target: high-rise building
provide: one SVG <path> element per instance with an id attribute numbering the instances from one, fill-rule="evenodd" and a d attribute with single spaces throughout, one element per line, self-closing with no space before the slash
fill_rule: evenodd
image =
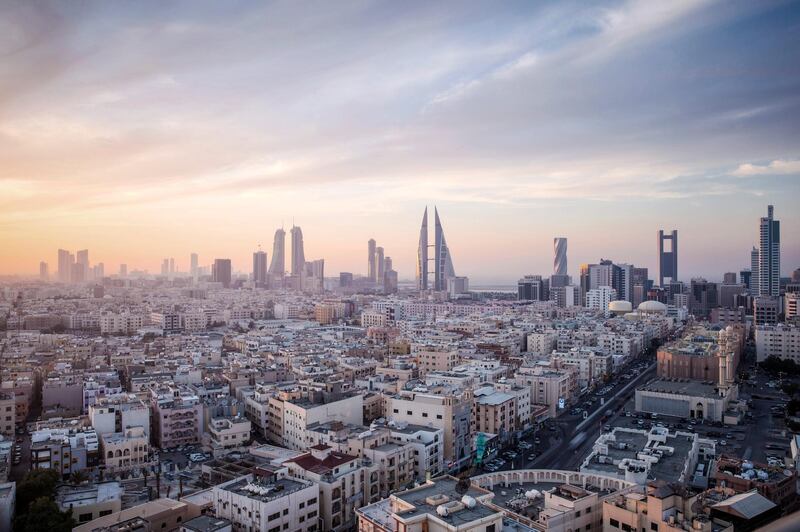
<path id="1" fill-rule="evenodd" d="M 665 235 L 663 230 L 658 230 L 659 282 L 659 286 L 665 286 L 665 278 L 669 278 L 672 281 L 678 281 L 678 241 L 677 230 L 673 230 L 670 235 Z M 669 246 L 665 247 L 665 242 L 669 242 Z"/>
<path id="2" fill-rule="evenodd" d="M 751 257 L 750 255 L 751 263 L 751 271 L 749 287 L 752 295 L 757 296 L 759 292 L 759 250 L 754 246 L 751 251 Z"/>
<path id="3" fill-rule="evenodd" d="M 528 275 L 518 280 L 518 300 L 523 301 L 540 301 L 544 300 L 544 290 L 542 276 L 540 275 Z"/>
<path id="4" fill-rule="evenodd" d="M 127 264 L 122 263 L 124 264 L 120 264 L 119 269 L 119 276 L 123 278 L 127 277 Z"/>
<path id="5" fill-rule="evenodd" d="M 297 226 L 293 226 L 290 231 L 291 235 L 291 248 L 292 256 L 291 271 L 292 275 L 302 275 L 303 270 L 305 263 L 305 256 L 304 251 L 303 236 L 301 228 Z"/>
<path id="6" fill-rule="evenodd" d="M 100 281 L 104 278 L 105 274 L 104 269 L 104 263 L 100 262 L 95 265 L 92 269 L 92 276 L 95 281 Z"/>
<path id="7" fill-rule="evenodd" d="M 448 279 L 456 276 L 451 255 L 445 237 L 437 209 L 435 207 L 434 259 L 434 278 L 433 289 L 437 291 L 445 291 L 448 287 Z M 430 287 L 428 276 L 429 270 L 428 265 L 429 259 L 427 206 L 423 216 L 418 247 L 417 276 L 419 290 L 426 290 Z"/>
<path id="8" fill-rule="evenodd" d="M 215 259 L 215 260 L 212 266 L 212 280 L 221 284 L 226 288 L 230 287 L 232 275 L 231 274 L 232 271 L 230 259 Z"/>
<path id="9" fill-rule="evenodd" d="M 734 272 L 726 272 L 723 276 L 723 284 L 728 285 L 733 284 L 737 284 L 737 274 Z"/>
<path id="10" fill-rule="evenodd" d="M 47 262 L 41 261 L 39 267 L 39 274 L 40 280 L 44 281 L 48 281 L 49 279 L 49 267 Z"/>
<path id="11" fill-rule="evenodd" d="M 568 276 L 567 253 L 567 238 L 561 237 L 556 237 L 554 240 L 554 264 L 553 275 L 562 276 Z"/>
<path id="12" fill-rule="evenodd" d="M 58 249 L 58 280 L 63 283 L 69 283 L 71 278 L 73 257 L 69 251 L 62 249 Z"/>
<path id="13" fill-rule="evenodd" d="M 267 287 L 267 253 L 259 250 L 253 254 L 253 280 L 256 287 Z"/>
<path id="14" fill-rule="evenodd" d="M 390 268 L 384 270 L 384 293 L 388 294 L 392 294 L 397 292 L 398 286 L 398 277 L 397 272 Z"/>
<path id="15" fill-rule="evenodd" d="M 447 289 L 448 285 L 448 279 L 456 276 L 451 256 L 439 217 L 437 208 L 435 207 L 435 266 L 435 279 L 434 290 L 439 291 L 443 291 Z"/>
<path id="16" fill-rule="evenodd" d="M 424 213 L 420 231 L 418 246 L 417 269 L 417 286 L 419 290 L 428 290 L 428 212 L 426 206 Z"/>
<path id="17" fill-rule="evenodd" d="M 774 209 L 773 205 L 768 205 L 768 216 L 760 218 L 760 237 L 758 259 L 758 295 L 776 297 L 780 296 L 780 222 L 774 219 L 773 214 Z"/>
<path id="18" fill-rule="evenodd" d="M 373 239 L 368 239 L 368 260 L 367 277 L 370 282 L 376 282 L 377 278 L 376 251 L 376 241 Z"/>
<path id="19" fill-rule="evenodd" d="M 800 268 L 798 268 L 794 270 L 792 274 L 791 279 L 793 283 L 800 283 Z"/>
<path id="20" fill-rule="evenodd" d="M 376 280 L 380 283 L 383 283 L 384 273 L 384 248 L 379 246 L 375 249 L 375 259 L 377 271 L 377 276 Z"/>
<path id="21" fill-rule="evenodd" d="M 340 272 L 339 281 L 339 287 L 344 288 L 351 287 L 353 284 L 353 274 L 350 272 Z"/>
<path id="22" fill-rule="evenodd" d="M 198 276 L 199 258 L 197 253 L 191 253 L 190 258 L 190 274 L 193 280 L 197 282 Z"/>
<path id="23" fill-rule="evenodd" d="M 71 273 L 70 282 L 75 283 L 83 283 L 86 279 L 86 270 L 84 264 L 77 262 L 72 263 L 72 269 Z"/>
<path id="24" fill-rule="evenodd" d="M 88 280 L 90 271 L 89 254 L 88 250 L 84 249 L 77 252 L 76 259 L 76 263 L 81 265 L 83 271 L 81 275 L 81 280 Z"/>
<path id="25" fill-rule="evenodd" d="M 284 275 L 286 271 L 285 256 L 285 230 L 282 228 L 276 230 L 274 237 L 272 260 L 270 264 L 269 273 L 272 279 L 279 281 Z"/>
<path id="26" fill-rule="evenodd" d="M 175 262 L 174 258 L 170 258 L 169 261 L 169 274 L 170 276 L 174 275 L 175 271 Z"/>
<path id="27" fill-rule="evenodd" d="M 752 273 L 750 269 L 744 269 L 739 272 L 739 283 L 744 285 L 747 288 L 752 290 Z"/>
<path id="28" fill-rule="evenodd" d="M 384 272 L 386 272 L 393 269 L 393 263 L 391 257 L 385 257 L 384 260 Z"/>
<path id="29" fill-rule="evenodd" d="M 162 262 L 161 267 L 161 275 L 164 276 L 168 276 L 169 272 L 169 259 L 165 258 Z"/>

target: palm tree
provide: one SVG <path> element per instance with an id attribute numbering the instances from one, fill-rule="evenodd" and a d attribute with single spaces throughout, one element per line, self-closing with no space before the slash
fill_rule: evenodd
<path id="1" fill-rule="evenodd" d="M 71 473 L 69 480 L 70 484 L 76 486 L 80 485 L 89 480 L 88 476 L 84 470 L 76 470 Z"/>

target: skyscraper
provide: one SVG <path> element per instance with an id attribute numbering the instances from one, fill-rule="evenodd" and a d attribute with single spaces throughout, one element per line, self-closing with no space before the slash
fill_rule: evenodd
<path id="1" fill-rule="evenodd" d="M 780 222 L 773 217 L 774 206 L 769 204 L 767 217 L 760 218 L 760 239 L 758 267 L 759 276 L 758 295 L 776 297 L 780 296 Z"/>
<path id="2" fill-rule="evenodd" d="M 435 268 L 435 279 L 434 290 L 439 291 L 443 291 L 447 289 L 448 283 L 448 279 L 455 277 L 455 273 L 451 255 L 448 248 L 441 223 L 439 218 L 438 211 L 435 206 L 435 253 L 436 257 Z"/>
<path id="3" fill-rule="evenodd" d="M 567 238 L 557 237 L 554 240 L 554 264 L 553 275 L 564 276 L 568 275 L 567 254 Z"/>
<path id="4" fill-rule="evenodd" d="M 39 274 L 40 280 L 44 281 L 48 281 L 49 279 L 49 267 L 47 262 L 41 261 L 39 267 Z"/>
<path id="5" fill-rule="evenodd" d="M 665 278 L 669 278 L 672 281 L 678 281 L 678 243 L 677 230 L 673 230 L 671 235 L 665 235 L 663 230 L 658 230 L 658 244 L 659 286 L 664 287 Z M 669 248 L 665 247 L 667 240 L 669 243 Z"/>
<path id="6" fill-rule="evenodd" d="M 750 282 L 748 285 L 752 295 L 755 296 L 759 295 L 759 250 L 754 246 L 751 251 L 750 257 L 751 263 L 751 267 Z"/>
<path id="7" fill-rule="evenodd" d="M 196 281 L 198 278 L 198 268 L 199 258 L 197 253 L 191 253 L 190 258 L 190 273 L 193 280 Z"/>
<path id="8" fill-rule="evenodd" d="M 175 262 L 174 258 L 170 258 L 169 261 L 169 274 L 170 276 L 174 275 L 175 271 Z"/>
<path id="9" fill-rule="evenodd" d="M 123 278 L 127 277 L 127 264 L 120 264 L 119 269 L 119 276 Z"/>
<path id="10" fill-rule="evenodd" d="M 72 271 L 72 255 L 69 251 L 62 249 L 58 249 L 58 280 L 63 283 L 67 283 L 70 282 Z"/>
<path id="11" fill-rule="evenodd" d="M 291 247 L 292 257 L 291 271 L 292 275 L 301 275 L 305 264 L 305 257 L 304 252 L 303 237 L 301 228 L 297 226 L 293 226 L 290 231 L 291 233 Z"/>
<path id="12" fill-rule="evenodd" d="M 376 281 L 383 284 L 384 272 L 384 248 L 380 246 L 376 248 L 375 256 L 376 270 L 377 268 L 376 277 Z"/>
<path id="13" fill-rule="evenodd" d="M 77 251 L 76 262 L 78 264 L 80 264 L 83 271 L 80 276 L 82 280 L 88 280 L 89 276 L 89 264 L 89 251 L 85 249 Z"/>
<path id="14" fill-rule="evenodd" d="M 267 253 L 259 250 L 253 254 L 253 280 L 256 287 L 267 287 Z"/>
<path id="15" fill-rule="evenodd" d="M 272 261 L 271 260 L 269 271 L 270 275 L 274 278 L 282 278 L 286 271 L 285 260 L 285 230 L 282 228 L 276 230 L 274 237 Z"/>
<path id="16" fill-rule="evenodd" d="M 419 290 L 428 290 L 428 212 L 426 206 L 424 213 L 420 231 L 418 247 L 417 274 L 417 282 Z"/>
<path id="17" fill-rule="evenodd" d="M 169 259 L 165 258 L 162 262 L 161 269 L 161 275 L 166 277 L 169 273 Z"/>
<path id="18" fill-rule="evenodd" d="M 376 250 L 376 241 L 373 239 L 368 239 L 368 261 L 367 276 L 369 281 L 373 283 L 377 280 Z"/>
<path id="19" fill-rule="evenodd" d="M 212 266 L 212 278 L 214 282 L 219 282 L 226 288 L 230 287 L 231 281 L 231 259 L 215 259 L 215 260 Z"/>
<path id="20" fill-rule="evenodd" d="M 393 263 L 391 257 L 387 256 L 384 259 L 384 272 L 386 272 L 393 269 Z"/>

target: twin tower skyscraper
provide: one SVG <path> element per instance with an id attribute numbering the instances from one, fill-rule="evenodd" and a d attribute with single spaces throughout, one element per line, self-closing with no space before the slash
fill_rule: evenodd
<path id="1" fill-rule="evenodd" d="M 428 231 L 428 210 L 426 206 L 424 213 L 419 236 L 417 270 L 417 284 L 419 290 L 425 290 L 432 289 L 436 291 L 443 291 L 448 289 L 448 279 L 456 277 L 451 254 L 447 244 L 436 206 L 434 210 L 435 221 L 434 244 L 429 246 Z M 429 279 L 430 269 L 430 261 L 434 262 L 433 272 L 434 278 L 432 284 Z M 433 259 L 429 255 L 429 250 L 432 246 L 434 250 Z"/>
<path id="2" fill-rule="evenodd" d="M 272 259 L 270 263 L 269 273 L 273 278 L 278 277 L 282 277 L 286 272 L 285 243 L 285 238 L 286 232 L 282 227 L 276 230 L 274 237 Z M 303 236 L 301 228 L 297 226 L 293 226 L 290 230 L 291 238 L 291 268 L 290 273 L 293 275 L 299 275 L 303 270 L 305 263 Z"/>

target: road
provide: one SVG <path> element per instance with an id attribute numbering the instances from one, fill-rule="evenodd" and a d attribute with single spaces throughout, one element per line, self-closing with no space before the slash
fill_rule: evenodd
<path id="1" fill-rule="evenodd" d="M 599 399 L 589 410 L 587 418 L 583 419 L 583 414 L 573 415 L 567 411 L 554 420 L 550 420 L 545 424 L 553 429 L 539 429 L 525 440 L 532 444 L 533 448 L 529 450 L 512 449 L 520 453 L 512 462 L 508 462 L 499 470 L 536 468 L 549 469 L 575 469 L 596 440 L 602 430 L 603 424 L 616 424 L 627 400 L 633 397 L 636 387 L 654 377 L 656 367 L 653 355 L 644 355 L 631 362 L 629 366 L 620 370 L 621 375 L 632 370 L 628 368 L 636 363 L 650 362 L 647 368 L 630 380 L 623 380 L 617 375 L 609 385 L 613 388 L 602 397 L 606 400 L 601 406 Z M 567 445 L 581 432 L 585 433 L 585 438 L 575 449 L 569 450 Z M 614 412 L 613 416 L 602 424 L 600 420 L 607 410 Z M 586 395 L 579 401 L 584 404 L 594 396 Z M 538 455 L 534 460 L 526 459 L 533 451 Z M 536 438 L 541 439 L 538 445 L 534 444 Z"/>

